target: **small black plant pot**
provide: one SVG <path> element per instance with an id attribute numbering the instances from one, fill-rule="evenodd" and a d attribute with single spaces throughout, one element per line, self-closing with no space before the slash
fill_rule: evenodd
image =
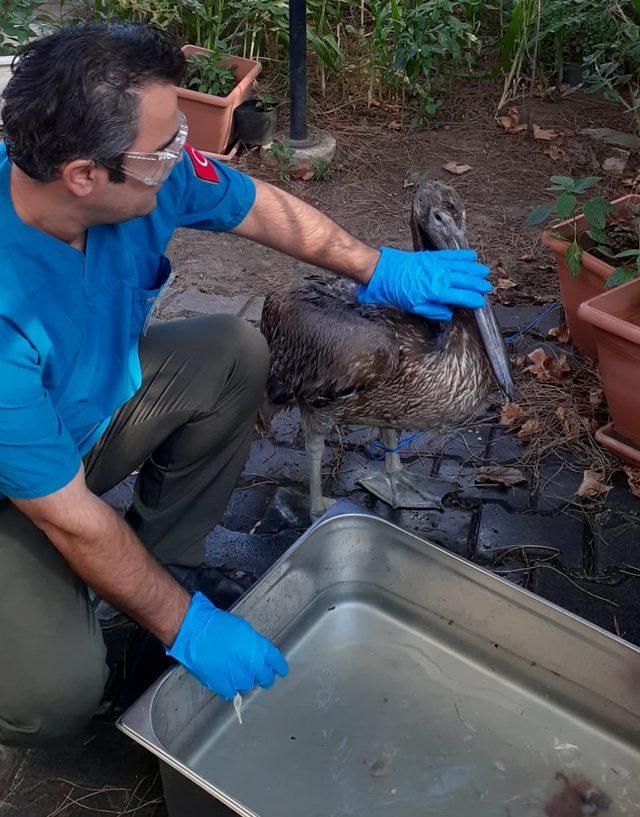
<path id="1" fill-rule="evenodd" d="M 239 136 L 244 143 L 250 145 L 265 145 L 272 142 L 277 132 L 278 110 L 277 106 L 266 109 L 257 109 L 257 100 L 251 99 L 244 102 L 236 109 L 235 113 Z"/>
<path id="2" fill-rule="evenodd" d="M 566 61 L 563 66 L 562 78 L 562 82 L 572 87 L 578 86 L 583 80 L 583 75 L 584 71 L 582 63 L 571 61 Z"/>

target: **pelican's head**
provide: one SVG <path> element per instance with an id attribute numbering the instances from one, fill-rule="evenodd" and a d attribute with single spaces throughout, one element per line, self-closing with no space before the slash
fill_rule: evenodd
<path id="1" fill-rule="evenodd" d="M 420 182 L 414 195 L 411 216 L 411 226 L 415 250 L 459 249 L 468 247 L 466 236 L 466 214 L 461 198 L 454 189 L 440 182 L 425 179 Z"/>

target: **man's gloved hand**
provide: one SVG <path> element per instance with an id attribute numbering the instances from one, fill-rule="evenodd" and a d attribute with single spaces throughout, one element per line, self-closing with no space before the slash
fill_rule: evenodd
<path id="1" fill-rule="evenodd" d="M 407 252 L 390 248 L 382 248 L 380 258 L 368 283 L 360 286 L 358 298 L 361 303 L 390 305 L 435 320 L 450 320 L 452 316 L 451 306 L 478 308 L 486 304 L 485 295 L 493 289 L 487 278 L 490 269 L 477 262 L 477 254 L 470 250 L 448 250 Z"/>
<path id="2" fill-rule="evenodd" d="M 201 593 L 197 592 L 193 598 L 173 644 L 166 653 L 182 664 L 203 684 L 227 700 L 233 699 L 236 693 L 247 693 L 257 685 L 267 689 L 273 684 L 275 675 L 286 676 L 289 667 L 281 653 L 272 643 L 262 636 L 246 621 L 237 616 L 218 609 Z"/>

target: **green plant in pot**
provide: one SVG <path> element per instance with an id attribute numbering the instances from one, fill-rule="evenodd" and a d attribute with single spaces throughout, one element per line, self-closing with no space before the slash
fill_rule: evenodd
<path id="1" fill-rule="evenodd" d="M 224 41 L 217 40 L 215 48 L 210 49 L 188 44 L 181 48 L 187 59 L 187 71 L 181 87 L 177 88 L 179 107 L 186 115 L 189 127 L 189 142 L 195 148 L 213 155 L 228 155 L 236 139 L 235 126 L 235 111 L 242 102 L 249 97 L 261 67 L 259 62 L 234 55 Z"/>
<path id="2" fill-rule="evenodd" d="M 556 219 L 561 222 L 543 232 L 542 241 L 556 256 L 561 293 L 567 321 L 575 345 L 592 359 L 597 359 L 597 348 L 590 326 L 578 316 L 578 308 L 582 302 L 602 292 L 611 278 L 613 286 L 629 278 L 629 268 L 624 264 L 616 264 L 617 256 L 622 259 L 612 243 L 612 224 L 622 222 L 628 215 L 628 209 L 638 197 L 627 196 L 611 203 L 592 191 L 599 181 L 599 177 L 585 177 L 577 179 L 567 176 L 553 176 L 548 190 L 555 195 L 553 201 L 539 206 L 525 219 L 528 225 L 536 225 Z M 634 247 L 640 246 L 636 239 Z"/>
<path id="3" fill-rule="evenodd" d="M 218 50 L 205 54 L 192 54 L 187 61 L 187 69 L 184 87 L 206 94 L 224 97 L 230 93 L 235 84 L 235 73 L 232 67 L 222 59 Z"/>
<path id="4" fill-rule="evenodd" d="M 279 104 L 269 93 L 262 93 L 247 100 L 236 109 L 236 120 L 240 137 L 245 144 L 252 145 L 266 145 L 272 142 L 277 132 L 278 114 Z"/>

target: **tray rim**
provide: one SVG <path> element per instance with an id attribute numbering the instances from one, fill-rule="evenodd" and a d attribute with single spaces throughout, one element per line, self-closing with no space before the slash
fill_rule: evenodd
<path id="1" fill-rule="evenodd" d="M 434 552 L 456 565 L 471 577 L 476 576 L 497 585 L 508 595 L 528 601 L 530 606 L 535 605 L 550 618 L 569 621 L 585 630 L 621 647 L 640 657 L 640 648 L 635 645 L 574 613 L 527 590 L 518 586 L 482 567 L 367 510 L 346 501 L 338 503 L 309 527 L 261 577 L 249 593 L 279 569 L 304 542 L 320 528 L 344 520 L 368 519 L 396 531 L 409 538 L 414 546 Z M 155 698 L 168 678 L 176 673 L 183 674 L 187 672 L 181 665 L 170 668 L 152 684 L 146 692 L 117 719 L 116 727 L 182 775 L 243 817 L 260 817 L 260 815 L 245 806 L 196 773 L 166 750 L 156 735 L 152 723 L 151 713 Z M 231 608 L 232 612 L 247 598 L 248 594 Z"/>

